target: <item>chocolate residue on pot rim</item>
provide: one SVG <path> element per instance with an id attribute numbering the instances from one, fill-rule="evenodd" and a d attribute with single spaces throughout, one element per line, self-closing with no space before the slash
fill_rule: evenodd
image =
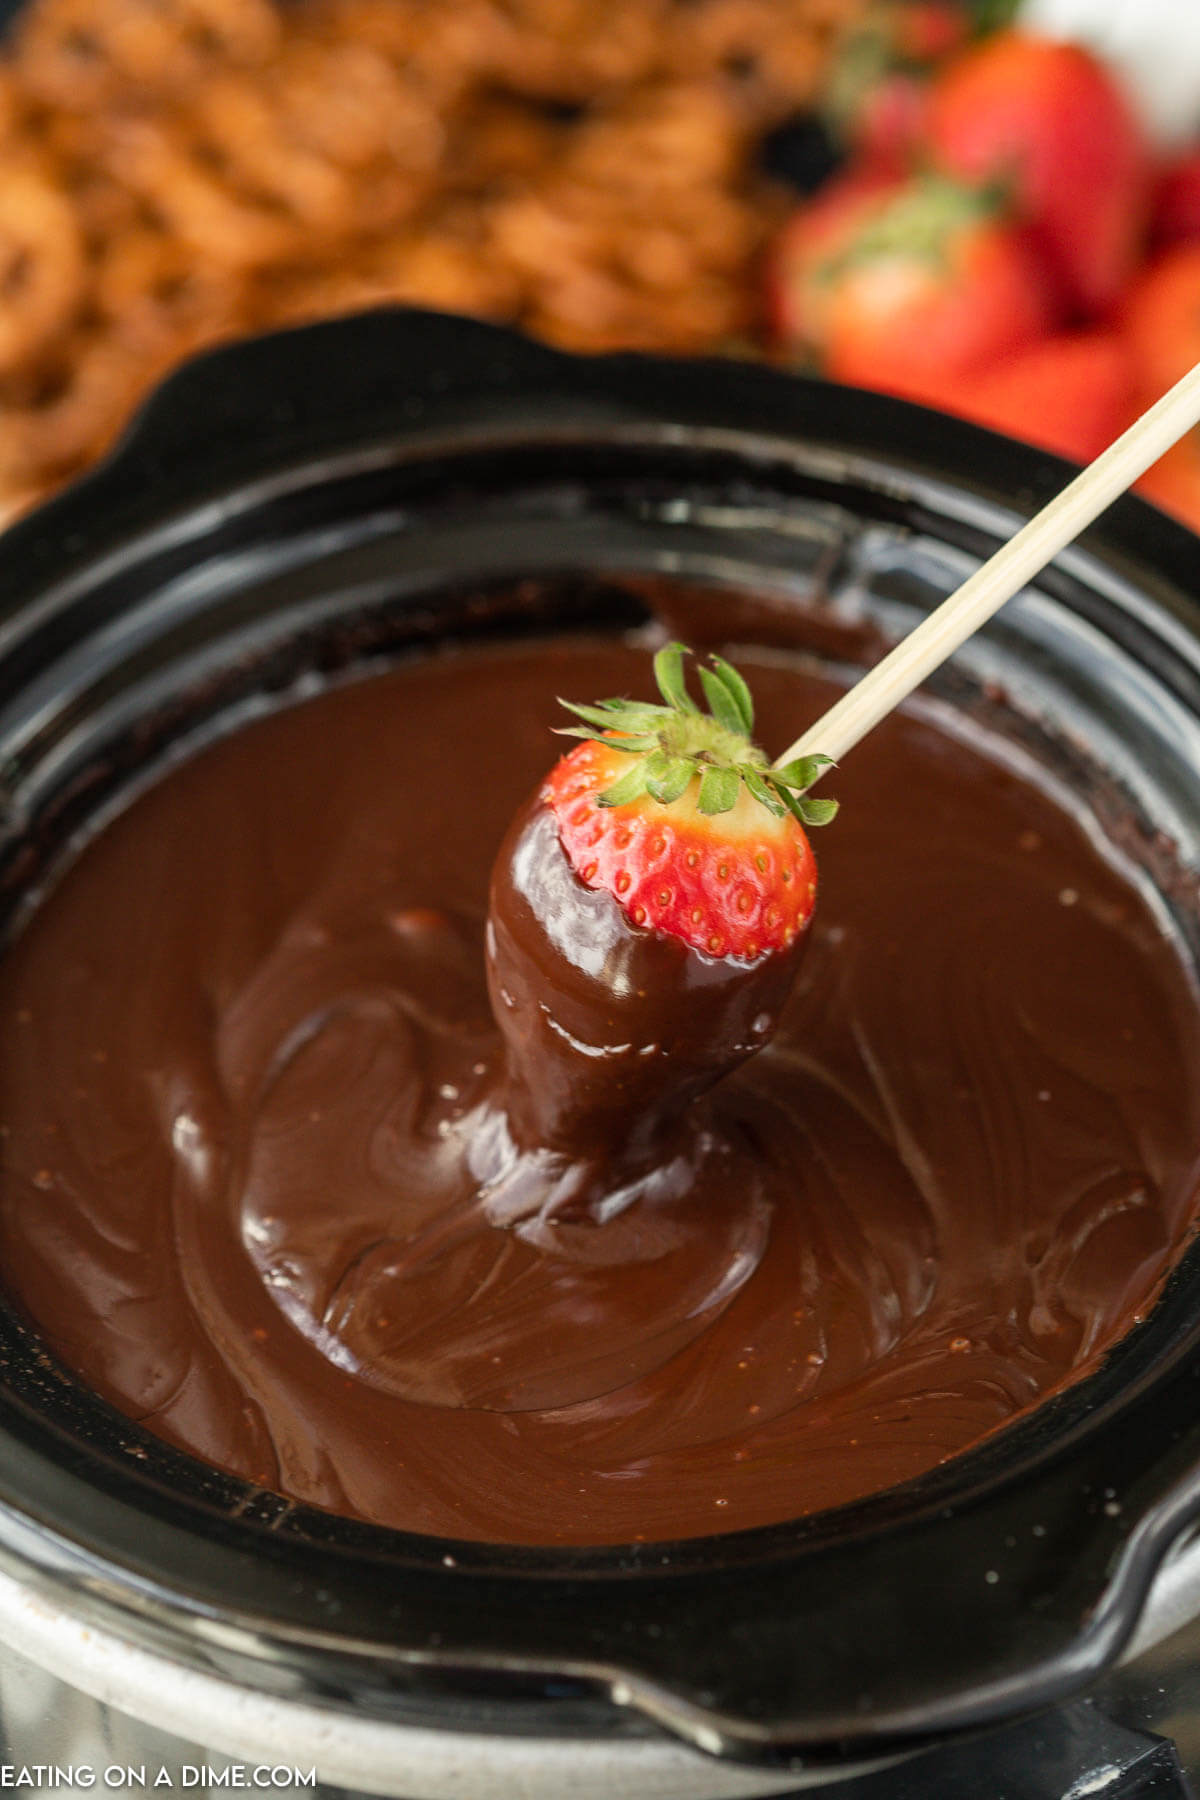
<path id="1" fill-rule="evenodd" d="M 0 968 L 0 1118 L 6 1129 L 0 1229 L 8 1287 L 57 1353 L 114 1404 L 175 1444 L 293 1498 L 407 1529 L 502 1542 L 596 1544 L 703 1534 L 785 1519 L 885 1488 L 951 1457 L 1092 1367 L 1151 1302 L 1194 1226 L 1200 1182 L 1200 1008 L 1183 963 L 1133 878 L 1025 765 L 983 734 L 967 739 L 920 711 L 890 719 L 836 776 L 843 815 L 820 842 L 822 895 L 799 976 L 770 1046 L 679 1114 L 670 1144 L 607 1209 L 546 1202 L 565 1167 L 517 1136 L 486 988 L 484 934 L 489 867 L 507 826 L 553 757 L 556 693 L 647 691 L 647 657 L 616 642 L 466 649 L 337 690 L 248 728 L 169 774 L 100 835 L 44 903 Z M 817 675 L 782 666 L 777 651 L 751 674 L 765 744 L 780 745 L 830 697 Z M 597 907 L 597 969 L 635 934 Z"/>

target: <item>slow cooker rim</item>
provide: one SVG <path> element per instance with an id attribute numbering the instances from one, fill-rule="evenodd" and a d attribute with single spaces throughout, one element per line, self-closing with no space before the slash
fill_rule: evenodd
<path id="1" fill-rule="evenodd" d="M 1031 515 L 1063 486 L 1077 466 L 1048 451 L 897 397 L 826 381 L 808 373 L 725 357 L 676 359 L 638 351 L 583 357 L 558 351 L 509 329 L 463 316 L 384 305 L 359 313 L 224 343 L 187 359 L 151 391 L 109 452 L 91 469 L 3 531 L 8 560 L 0 572 L 0 612 L 20 601 L 45 570 L 84 565 L 94 558 L 92 537 L 116 546 L 180 500 L 194 506 L 199 478 L 217 504 L 262 471 L 313 462 L 313 450 L 405 433 L 414 437 L 467 402 L 472 408 L 511 407 L 534 395 L 568 403 L 578 416 L 635 419 L 651 399 L 661 425 L 724 424 L 787 444 L 810 413 L 826 422 L 817 437 L 839 462 L 847 456 L 989 497 L 1014 520 Z M 1196 537 L 1185 525 L 1134 492 L 1127 492 L 1076 543 L 1142 565 L 1147 533 L 1155 533 L 1155 571 L 1186 595 L 1193 582 Z"/>

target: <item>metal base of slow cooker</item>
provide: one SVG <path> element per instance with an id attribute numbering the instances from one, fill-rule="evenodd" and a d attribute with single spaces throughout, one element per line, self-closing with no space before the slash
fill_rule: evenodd
<path id="1" fill-rule="evenodd" d="M 257 1694 L 211 1674 L 177 1665 L 92 1626 L 8 1574 L 0 1573 L 0 1771 L 40 1770 L 38 1788 L 209 1792 L 229 1785 L 314 1795 L 318 1800 L 346 1791 L 409 1800 L 494 1800 L 509 1793 L 525 1800 L 605 1800 L 618 1791 L 628 1800 L 746 1800 L 756 1795 L 836 1794 L 838 1800 L 982 1800 L 1077 1800 L 1094 1795 L 1110 1800 L 1189 1800 L 1200 1787 L 1200 1536 L 1189 1536 L 1159 1572 L 1138 1631 L 1120 1665 L 1080 1701 L 993 1732 L 896 1759 L 826 1771 L 769 1773 L 716 1761 L 651 1730 L 552 1740 L 386 1723 L 328 1707 Z"/>

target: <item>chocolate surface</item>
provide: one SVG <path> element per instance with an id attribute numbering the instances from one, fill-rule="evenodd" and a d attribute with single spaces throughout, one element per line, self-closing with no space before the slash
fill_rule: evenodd
<path id="1" fill-rule="evenodd" d="M 1197 998 L 1176 948 L 1127 867 L 1001 746 L 916 712 L 889 720 L 836 775 L 841 818 L 817 840 L 822 896 L 793 991 L 748 994 L 727 970 L 627 927 L 605 896 L 572 892 L 569 933 L 535 926 L 568 915 L 538 889 L 544 814 L 520 809 L 554 755 L 555 694 L 648 693 L 648 656 L 616 643 L 561 642 L 450 653 L 325 695 L 245 729 L 164 777 L 88 847 L 0 966 L 1 1230 L 7 1286 L 61 1357 L 113 1403 L 177 1445 L 293 1497 L 388 1525 L 490 1541 L 593 1544 L 702 1534 L 780 1520 L 870 1493 L 940 1463 L 1093 1366 L 1149 1304 L 1194 1227 L 1200 1181 L 1200 1029 Z M 761 741 L 777 748 L 830 697 L 815 675 L 738 652 L 758 699 Z M 650 1034 L 630 995 L 688 988 L 702 1028 L 684 1033 L 663 999 Z M 710 1088 L 717 1022 L 749 1051 L 783 1009 L 773 1041 Z M 485 944 L 489 870 L 514 818 L 499 874 L 490 957 Z M 542 984 L 574 1043 L 543 1045 Z M 491 1018 L 488 963 L 505 1037 Z"/>

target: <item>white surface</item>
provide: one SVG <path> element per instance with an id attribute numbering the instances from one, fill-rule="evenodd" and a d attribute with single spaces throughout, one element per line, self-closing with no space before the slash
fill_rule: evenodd
<path id="1" fill-rule="evenodd" d="M 1088 44 L 1119 71 L 1154 139 L 1166 147 L 1200 136 L 1200 0 L 1024 0 L 1019 22 L 1032 31 Z"/>

